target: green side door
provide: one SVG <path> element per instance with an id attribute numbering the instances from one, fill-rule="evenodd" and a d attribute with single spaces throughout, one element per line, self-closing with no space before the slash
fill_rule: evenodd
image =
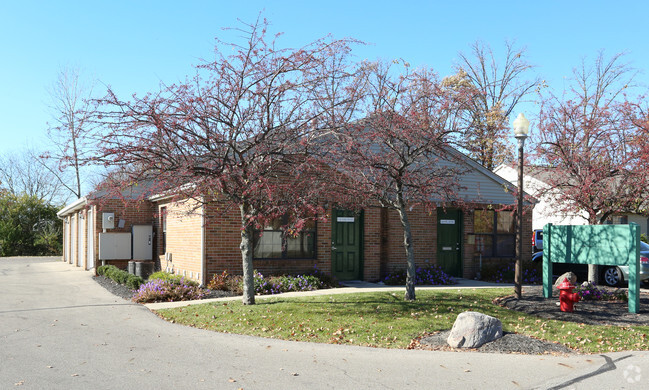
<path id="1" fill-rule="evenodd" d="M 332 274 L 339 280 L 356 280 L 362 278 L 362 228 L 363 224 L 362 213 L 344 210 L 333 210 L 332 217 Z"/>
<path id="2" fill-rule="evenodd" d="M 462 214 L 461 210 L 455 209 L 447 209 L 437 208 L 437 253 L 438 265 L 442 268 L 445 273 L 455 277 L 462 277 Z"/>

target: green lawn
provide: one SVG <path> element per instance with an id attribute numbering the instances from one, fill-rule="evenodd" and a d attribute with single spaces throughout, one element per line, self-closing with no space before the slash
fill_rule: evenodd
<path id="1" fill-rule="evenodd" d="M 626 350 L 649 350 L 648 326 L 628 327 L 596 326 L 543 319 L 491 304 L 494 298 L 511 294 L 511 288 L 495 289 L 418 290 L 416 303 L 403 301 L 403 291 L 393 292 L 362 293 L 293 298 L 277 298 L 257 299 L 257 305 L 245 306 L 238 301 L 210 303 L 179 308 L 159 310 L 158 314 L 164 319 L 186 325 L 215 331 L 289 340 L 369 346 L 385 348 L 406 348 L 414 338 L 424 333 L 450 329 L 457 315 L 464 311 L 476 311 L 496 317 L 502 321 L 504 331 L 519 333 L 545 340 L 558 342 L 586 353 L 595 353 Z"/>

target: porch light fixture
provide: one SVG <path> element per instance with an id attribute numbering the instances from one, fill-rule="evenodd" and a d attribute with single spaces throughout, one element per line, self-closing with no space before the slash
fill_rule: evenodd
<path id="1" fill-rule="evenodd" d="M 518 142 L 518 154 L 519 158 L 518 175 L 518 200 L 516 217 L 518 230 L 517 233 L 517 243 L 515 269 L 514 281 L 515 287 L 515 294 L 517 299 L 521 299 L 522 295 L 522 265 L 523 243 L 523 178 L 524 156 L 524 144 L 529 132 L 529 122 L 521 112 L 513 123 L 513 127 L 515 136 Z"/>

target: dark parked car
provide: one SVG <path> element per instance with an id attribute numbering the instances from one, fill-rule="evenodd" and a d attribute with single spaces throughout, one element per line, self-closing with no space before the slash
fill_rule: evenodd
<path id="1" fill-rule="evenodd" d="M 600 283 L 610 286 L 619 286 L 627 282 L 629 277 L 629 266 L 599 266 L 600 278 Z M 579 282 L 586 281 L 588 276 L 588 265 L 583 264 L 553 263 L 553 280 L 557 277 L 566 272 L 572 272 L 576 274 Z M 649 281 L 649 245 L 641 241 L 640 246 L 640 265 L 639 280 L 643 282 Z M 542 262 L 543 254 L 543 250 L 533 254 L 532 259 L 533 262 Z"/>

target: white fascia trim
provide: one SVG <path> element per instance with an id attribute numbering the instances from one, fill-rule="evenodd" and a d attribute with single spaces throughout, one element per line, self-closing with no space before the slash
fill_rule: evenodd
<path id="1" fill-rule="evenodd" d="M 186 184 L 178 188 L 178 191 L 172 191 L 170 190 L 163 193 L 151 195 L 148 199 L 149 201 L 154 202 L 170 199 L 178 195 L 178 193 L 188 189 L 195 188 L 195 184 L 191 183 L 193 184 Z"/>
<path id="2" fill-rule="evenodd" d="M 157 194 L 149 197 L 148 200 L 152 202 L 156 202 L 166 200 L 174 197 L 176 195 L 174 194 Z"/>
<path id="3" fill-rule="evenodd" d="M 87 204 L 88 202 L 86 197 L 82 197 L 73 202 L 66 206 L 64 208 L 57 212 L 57 217 L 62 220 L 64 216 L 73 212 L 79 210 L 83 209 Z"/>

